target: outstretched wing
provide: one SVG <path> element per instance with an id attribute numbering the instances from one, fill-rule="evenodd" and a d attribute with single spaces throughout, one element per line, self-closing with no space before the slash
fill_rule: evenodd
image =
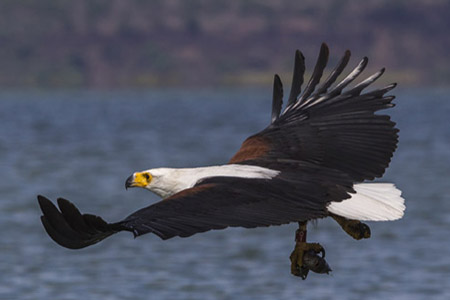
<path id="1" fill-rule="evenodd" d="M 43 213 L 41 220 L 47 232 L 55 242 L 67 248 L 78 249 L 94 244 L 115 233 L 123 230 L 133 232 L 135 236 L 151 232 L 164 239 L 176 236 L 184 237 L 213 229 L 222 229 L 230 226 L 251 228 L 255 227 L 284 224 L 295 221 L 314 219 L 327 216 L 326 205 L 332 201 L 340 201 L 349 197 L 348 192 L 353 191 L 351 180 L 337 171 L 315 166 L 308 163 L 290 162 L 282 166 L 287 170 L 281 172 L 277 177 L 270 179 L 259 179 L 228 177 L 212 177 L 204 180 L 192 188 L 184 190 L 164 200 L 137 211 L 122 221 L 115 223 L 108 223 L 97 216 L 86 214 L 82 215 L 74 205 L 65 199 L 58 199 L 59 211 L 51 201 L 41 195 L 37 197 Z M 289 171 L 295 169 L 295 174 Z M 293 163 L 297 166 L 289 165 Z"/>
<path id="2" fill-rule="evenodd" d="M 301 90 L 305 68 L 303 55 L 298 51 L 296 53 L 293 80 L 290 95 L 286 107 L 282 113 L 282 85 L 279 77 L 275 75 L 271 123 L 267 128 L 245 140 L 240 149 L 229 162 L 231 163 L 252 164 L 264 166 L 269 161 L 284 159 L 305 161 L 329 168 L 339 170 L 347 174 L 356 182 L 373 179 L 382 176 L 389 163 L 398 142 L 398 131 L 389 116 L 374 114 L 379 110 L 393 107 L 393 96 L 384 96 L 387 92 L 394 88 L 395 84 L 366 93 L 361 92 L 383 74 L 384 68 L 347 91 L 343 89 L 358 77 L 367 65 L 368 59 L 364 58 L 344 79 L 332 87 L 338 76 L 341 75 L 350 58 L 350 52 L 346 51 L 342 59 L 324 82 L 319 87 L 318 85 L 328 61 L 328 47 L 323 44 L 313 73 L 303 92 Z"/>
<path id="3" fill-rule="evenodd" d="M 353 190 L 353 183 L 381 176 L 388 165 L 397 143 L 397 130 L 388 116 L 374 114 L 377 110 L 392 107 L 393 96 L 383 96 L 396 85 L 362 94 L 362 90 L 382 75 L 383 69 L 347 91 L 342 90 L 360 74 L 367 64 L 366 58 L 346 77 L 332 88 L 332 86 L 348 62 L 351 53 L 347 51 L 339 64 L 324 82 L 317 88 L 328 59 L 328 47 L 323 43 L 313 75 L 301 94 L 305 66 L 303 55 L 297 50 L 291 91 L 286 107 L 282 113 L 283 88 L 279 77 L 275 76 L 273 100 L 272 123 L 265 129 L 245 141 L 230 163 L 257 165 L 280 171 L 279 175 L 270 179 L 219 177 L 208 178 L 193 187 L 155 204 L 137 211 L 122 221 L 115 223 L 108 223 L 98 216 L 83 214 L 67 200 L 58 199 L 59 210 L 47 197 L 37 197 L 43 213 L 41 220 L 48 234 L 59 244 L 65 247 L 76 249 L 94 244 L 119 231 L 131 231 L 136 236 L 151 232 L 165 239 L 175 236 L 185 237 L 200 232 L 232 226 L 251 227 L 275 225 L 323 217 L 328 214 L 326 207 L 330 203 L 346 199 Z"/>

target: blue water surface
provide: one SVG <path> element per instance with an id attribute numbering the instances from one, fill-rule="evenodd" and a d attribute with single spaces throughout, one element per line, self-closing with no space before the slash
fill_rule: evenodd
<path id="1" fill-rule="evenodd" d="M 327 249 L 327 260 L 333 270 L 330 276 L 311 274 L 305 282 L 290 275 L 289 255 L 294 245 L 295 224 L 257 229 L 230 229 L 199 234 L 186 239 L 179 238 L 163 241 L 151 234 L 135 239 L 128 233 L 120 233 L 92 247 L 74 251 L 60 247 L 47 236 L 39 220 L 40 212 L 36 199 L 38 193 L 53 199 L 64 197 L 74 202 L 82 211 L 98 214 L 110 221 L 117 221 L 134 211 L 158 200 L 156 196 L 144 190 L 134 189 L 125 191 L 124 181 L 132 172 L 160 166 L 185 167 L 226 163 L 246 137 L 265 127 L 270 119 L 270 90 L 200 90 L 58 91 L 3 91 L 0 96 L 0 299 L 311 299 L 450 299 L 450 241 L 450 100 L 446 89 L 395 90 L 397 107 L 389 112 L 400 128 L 400 143 L 390 167 L 381 181 L 394 182 L 403 192 L 407 205 L 406 215 L 401 221 L 381 223 L 371 222 L 372 238 L 358 242 L 348 236 L 331 220 L 322 220 L 310 227 L 309 240 L 320 242 Z"/>

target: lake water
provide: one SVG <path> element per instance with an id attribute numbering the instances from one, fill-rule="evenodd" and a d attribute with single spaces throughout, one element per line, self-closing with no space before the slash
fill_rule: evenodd
<path id="1" fill-rule="evenodd" d="M 125 179 L 134 171 L 161 166 L 183 167 L 225 163 L 238 148 L 245 137 L 265 127 L 270 120 L 271 90 L 222 90 L 186 91 L 178 90 L 95 92 L 91 91 L 27 92 L 1 92 L 0 98 L 0 299 L 316 299 L 450 299 L 450 107 L 449 90 L 395 90 L 397 107 L 390 112 L 400 128 L 400 144 L 391 165 L 382 181 L 394 182 L 403 190 L 407 203 L 407 215 L 400 221 L 384 223 L 371 222 L 372 238 L 364 241 L 351 240 L 332 220 L 322 220 L 310 227 L 309 240 L 320 242 L 327 251 L 327 260 L 333 270 L 330 276 L 311 273 L 305 282 L 290 275 L 289 255 L 294 245 L 295 224 L 261 229 L 230 229 L 199 234 L 187 239 L 175 238 L 164 242 L 151 234 L 135 239 L 128 233 L 120 233 L 92 247 L 75 251 L 59 247 L 47 236 L 39 220 L 40 213 L 35 195 L 42 194 L 52 199 L 61 196 L 72 200 L 82 211 L 100 215 L 109 221 L 116 221 L 158 199 L 143 189 L 124 190 Z"/>

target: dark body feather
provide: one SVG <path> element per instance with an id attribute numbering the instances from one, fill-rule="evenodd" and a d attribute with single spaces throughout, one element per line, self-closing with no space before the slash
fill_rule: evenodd
<path id="1" fill-rule="evenodd" d="M 182 191 L 164 200 L 137 211 L 122 221 L 115 223 L 107 223 L 99 217 L 86 214 L 82 215 L 75 206 L 65 199 L 58 199 L 59 210 L 46 197 L 38 196 L 43 215 L 41 219 L 47 232 L 59 245 L 75 249 L 94 244 L 119 231 L 130 231 L 136 236 L 148 233 L 153 233 L 164 239 L 179 236 L 183 237 L 213 229 L 222 229 L 230 226 L 251 227 L 275 225 L 326 217 L 328 213 L 326 207 L 331 201 L 341 201 L 349 197 L 353 184 L 381 176 L 389 163 L 397 144 L 397 130 L 388 116 L 374 114 L 379 110 L 392 107 L 393 96 L 383 96 L 395 85 L 363 94 L 362 90 L 379 77 L 383 71 L 377 73 L 348 91 L 343 91 L 362 71 L 368 62 L 366 58 L 342 81 L 332 86 L 349 61 L 350 51 L 346 52 L 344 56 L 321 86 L 320 81 L 328 60 L 328 47 L 323 43 L 312 77 L 301 95 L 301 85 L 305 68 L 303 55 L 297 50 L 291 92 L 285 110 L 281 112 L 283 92 L 281 81 L 276 75 L 274 83 L 272 122 L 266 129 L 248 138 L 229 162 L 235 164 L 255 165 L 280 171 L 279 175 L 271 179 L 259 179 L 228 177 L 214 177 L 203 179 L 193 187 Z"/>

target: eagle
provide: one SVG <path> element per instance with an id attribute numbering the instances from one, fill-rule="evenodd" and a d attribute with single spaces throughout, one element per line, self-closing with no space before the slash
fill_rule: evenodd
<path id="1" fill-rule="evenodd" d="M 271 120 L 265 129 L 247 138 L 227 164 L 193 168 L 155 168 L 137 172 L 128 177 L 125 184 L 126 188 L 139 187 L 149 190 L 160 196 L 162 200 L 139 210 L 118 222 L 108 223 L 101 217 L 91 214 L 82 214 L 74 204 L 63 198 L 57 199 L 57 206 L 44 196 L 38 195 L 38 202 L 42 211 L 41 221 L 48 235 L 61 246 L 72 249 L 80 249 L 97 243 L 118 232 L 129 231 L 136 237 L 152 232 L 163 240 L 175 237 L 187 237 L 214 229 L 233 227 L 255 228 L 297 222 L 299 227 L 295 234 L 295 247 L 290 257 L 292 274 L 305 279 L 310 270 L 319 273 L 327 273 L 331 270 L 325 260 L 325 249 L 318 243 L 306 242 L 307 222 L 332 216 L 346 233 L 356 239 L 370 238 L 370 227 L 361 221 L 388 221 L 400 219 L 404 213 L 405 207 L 401 192 L 393 183 L 368 182 L 382 176 L 390 162 L 398 142 L 398 130 L 389 116 L 375 113 L 380 110 L 393 107 L 394 95 L 385 95 L 397 85 L 391 84 L 379 89 L 364 90 L 384 73 L 384 68 L 355 85 L 348 87 L 364 70 L 369 60 L 365 57 L 342 79 L 338 81 L 349 61 L 351 53 L 348 49 L 326 78 L 320 83 L 329 58 L 329 48 L 324 42 L 320 49 L 316 64 L 308 82 L 302 92 L 305 69 L 305 58 L 298 49 L 295 53 L 294 68 L 289 96 L 283 110 L 283 88 L 280 76 L 274 75 Z"/>

